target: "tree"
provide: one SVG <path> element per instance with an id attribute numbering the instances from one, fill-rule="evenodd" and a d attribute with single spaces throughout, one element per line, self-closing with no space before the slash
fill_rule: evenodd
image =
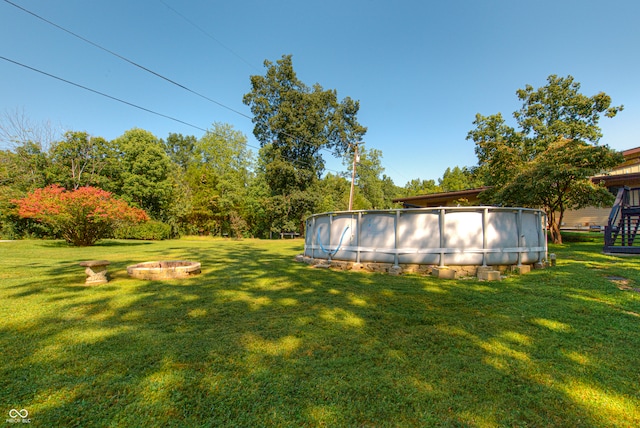
<path id="1" fill-rule="evenodd" d="M 254 135 L 262 145 L 273 144 L 272 155 L 276 155 L 286 162 L 293 164 L 295 168 L 308 170 L 314 175 L 319 176 L 325 167 L 319 150 L 324 148 L 333 150 L 336 155 L 344 154 L 348 150 L 349 144 L 359 142 L 367 130 L 356 121 L 360 103 L 347 97 L 338 103 L 336 90 L 324 90 L 317 82 L 311 89 L 298 79 L 293 67 L 291 55 L 284 55 L 275 65 L 269 61 L 264 62 L 267 71 L 265 76 L 253 75 L 251 79 L 252 90 L 243 96 L 243 102 L 250 107 L 254 117 Z"/>
<path id="2" fill-rule="evenodd" d="M 191 223 L 196 225 L 199 230 L 205 230 L 209 232 L 228 233 L 232 231 L 235 237 L 242 235 L 247 229 L 246 224 L 240 213 L 244 211 L 243 207 L 251 174 L 252 154 L 247 148 L 245 136 L 228 124 L 214 123 L 212 128 L 200 139 L 194 144 L 191 164 L 187 170 L 187 181 L 191 189 L 193 209 L 189 217 Z"/>
<path id="3" fill-rule="evenodd" d="M 22 219 L 14 213 L 12 200 L 21 196 L 34 189 L 50 184 L 50 162 L 46 152 L 50 142 L 54 140 L 57 133 L 49 123 L 38 124 L 29 119 L 23 111 L 17 109 L 13 111 L 5 111 L 0 117 L 0 147 L 6 148 L 0 151 L 0 235 L 10 238 L 20 237 L 25 233 L 46 233 L 50 231 L 32 221 Z"/>
<path id="4" fill-rule="evenodd" d="M 251 178 L 247 187 L 247 192 L 244 200 L 242 216 L 245 220 L 247 224 L 248 234 L 252 237 L 260 237 L 265 238 L 269 236 L 270 229 L 272 222 L 269 210 L 267 205 L 270 197 L 270 190 L 266 182 L 264 175 L 257 171 Z"/>
<path id="5" fill-rule="evenodd" d="M 172 161 L 183 170 L 186 170 L 190 164 L 194 161 L 193 155 L 197 140 L 195 136 L 183 136 L 182 134 L 170 133 L 166 141 L 162 141 L 166 153 Z"/>
<path id="6" fill-rule="evenodd" d="M 392 207 L 392 199 L 396 197 L 398 193 L 397 188 L 393 183 L 390 178 L 383 174 L 384 170 L 381 163 L 382 153 L 379 149 L 372 149 L 368 150 L 361 146 L 359 154 L 359 160 L 356 167 L 356 193 L 354 203 L 354 209 L 387 209 Z M 347 168 L 351 171 L 353 167 L 352 159 Z M 363 200 L 358 200 L 358 193 L 362 196 Z"/>
<path id="7" fill-rule="evenodd" d="M 309 87 L 299 80 L 293 68 L 291 55 L 285 55 L 274 64 L 265 60 L 266 75 L 251 75 L 251 92 L 244 95 L 243 102 L 250 107 L 254 117 L 254 134 L 262 146 L 260 156 L 264 166 L 265 179 L 271 191 L 271 196 L 277 198 L 273 203 L 281 213 L 290 216 L 279 224 L 303 224 L 302 217 L 317 197 L 304 194 L 322 174 L 324 166 L 321 150 L 325 149 L 337 156 L 347 153 L 350 145 L 360 141 L 367 130 L 356 121 L 360 103 L 348 97 L 339 102 L 336 90 L 325 90 L 318 84 Z M 297 202 L 285 209 L 282 204 Z"/>
<path id="8" fill-rule="evenodd" d="M 29 118 L 23 110 L 17 108 L 13 111 L 5 111 L 0 117 L 0 144 L 12 149 L 27 143 L 32 143 L 36 145 L 40 151 L 46 152 L 50 144 L 58 139 L 61 134 L 60 130 L 52 125 L 50 121 L 46 121 L 38 123 Z"/>
<path id="9" fill-rule="evenodd" d="M 405 184 L 404 188 L 402 189 L 405 197 L 417 196 L 427 194 L 437 193 L 441 191 L 439 187 L 433 179 L 423 180 L 419 179 L 413 179 Z"/>
<path id="10" fill-rule="evenodd" d="M 456 166 L 452 169 L 448 167 L 443 174 L 443 177 L 439 181 L 440 192 L 450 192 L 471 189 L 481 187 L 482 183 L 477 179 L 474 176 L 471 170 L 466 167 L 461 168 Z"/>
<path id="11" fill-rule="evenodd" d="M 18 192 L 26 192 L 49 184 L 48 177 L 50 162 L 46 153 L 41 150 L 41 144 L 28 141 L 14 146 L 13 150 L 0 151 L 0 162 L 2 165 L 0 168 L 0 183 L 11 187 Z"/>
<path id="12" fill-rule="evenodd" d="M 49 156 L 51 163 L 51 181 L 67 188 L 77 189 L 83 186 L 95 186 L 104 188 L 109 186 L 110 177 L 102 175 L 112 173 L 116 154 L 111 145 L 104 138 L 90 136 L 85 132 L 69 131 L 64 134 L 64 140 L 52 143 Z"/>
<path id="13" fill-rule="evenodd" d="M 350 182 L 345 178 L 341 176 L 329 173 L 321 180 L 316 184 L 317 188 L 313 191 L 321 196 L 316 207 L 317 212 L 324 212 L 343 211 L 347 209 L 350 189 Z M 356 200 L 356 206 L 358 206 L 359 200 Z"/>
<path id="14" fill-rule="evenodd" d="M 611 97 L 602 92 L 590 97 L 580 94 L 580 85 L 570 76 L 565 78 L 550 75 L 544 87 L 536 89 L 529 85 L 515 92 L 523 104 L 521 109 L 513 114 L 520 130 L 507 125 L 500 113 L 487 117 L 477 114 L 474 123 L 476 128 L 468 133 L 467 139 L 475 141 L 478 160 L 478 173 L 486 185 L 493 187 L 480 195 L 483 201 L 496 204 L 543 208 L 546 212 L 552 240 L 556 243 L 562 243 L 560 228 L 565 210 L 611 203 L 612 195 L 591 183 L 590 177 L 595 174 L 610 169 L 622 160 L 621 155 L 605 146 L 597 146 L 602 134 L 598 124 L 600 116 L 613 117 L 624 107 L 611 107 Z"/>
<path id="15" fill-rule="evenodd" d="M 32 218 L 50 225 L 56 231 L 70 244 L 78 246 L 90 246 L 100 239 L 108 237 L 118 225 L 136 223 L 148 220 L 147 215 L 143 210 L 130 207 L 124 201 L 114 198 L 111 193 L 92 187 L 82 187 L 73 191 L 67 191 L 58 185 L 52 185 L 47 187 L 35 190 L 25 197 L 12 202 L 17 203 L 19 215 L 24 218 Z"/>
<path id="16" fill-rule="evenodd" d="M 140 129 L 131 129 L 122 136 L 113 141 L 119 153 L 119 167 L 118 189 L 117 193 L 125 199 L 148 212 L 154 219 L 163 220 L 167 218 L 173 192 L 173 185 L 170 172 L 171 163 L 164 150 L 162 143 L 150 132 Z"/>

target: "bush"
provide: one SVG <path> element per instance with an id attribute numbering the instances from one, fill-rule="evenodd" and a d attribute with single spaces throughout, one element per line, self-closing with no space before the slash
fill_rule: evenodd
<path id="1" fill-rule="evenodd" d="M 171 226 L 159 221 L 151 220 L 144 223 L 119 227 L 114 232 L 114 237 L 120 239 L 158 240 L 170 239 L 172 235 Z"/>
<path id="2" fill-rule="evenodd" d="M 100 239 L 109 237 L 118 226 L 129 224 L 135 224 L 149 219 L 143 210 L 131 207 L 124 201 L 114 198 L 111 193 L 94 187 L 83 187 L 73 191 L 67 191 L 58 185 L 52 185 L 41 189 L 37 189 L 22 199 L 12 201 L 18 206 L 18 213 L 22 218 L 33 219 L 43 223 L 49 226 L 70 244 L 78 246 L 90 246 Z"/>
<path id="3" fill-rule="evenodd" d="M 37 239 L 57 239 L 61 238 L 60 234 L 55 232 L 50 225 L 31 219 L 10 215 L 0 220 L 0 239 L 6 239 L 13 240 L 26 238 Z"/>
<path id="4" fill-rule="evenodd" d="M 604 238 L 603 238 L 602 234 L 598 233 L 588 232 L 563 232 L 562 234 L 563 242 L 570 243 L 596 242 L 600 241 L 604 242 Z"/>

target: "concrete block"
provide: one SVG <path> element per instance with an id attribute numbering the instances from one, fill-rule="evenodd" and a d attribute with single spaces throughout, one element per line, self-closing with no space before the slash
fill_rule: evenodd
<path id="1" fill-rule="evenodd" d="M 311 267 L 315 268 L 328 269 L 331 267 L 331 264 L 332 263 L 324 261 L 326 262 L 323 262 L 316 264 Z"/>
<path id="2" fill-rule="evenodd" d="M 431 275 L 437 277 L 437 278 L 450 279 L 456 279 L 457 275 L 457 274 L 456 270 L 448 268 L 449 267 L 434 267 L 432 271 Z"/>
<path id="3" fill-rule="evenodd" d="M 397 276 L 401 274 L 403 270 L 402 269 L 400 266 L 392 266 L 391 268 L 390 266 L 388 273 L 391 275 Z"/>
<path id="4" fill-rule="evenodd" d="M 484 269 L 482 270 L 478 269 L 478 273 L 477 274 L 478 280 L 485 281 L 499 281 L 501 280 L 501 276 L 500 271 L 494 270 L 488 270 Z"/>
<path id="5" fill-rule="evenodd" d="M 511 272 L 513 272 L 521 274 L 525 274 L 530 272 L 531 270 L 531 266 L 529 265 L 524 265 L 516 266 L 518 265 L 514 265 L 510 267 Z"/>

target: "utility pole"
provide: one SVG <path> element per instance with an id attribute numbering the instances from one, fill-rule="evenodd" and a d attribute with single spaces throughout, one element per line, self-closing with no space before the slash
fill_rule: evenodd
<path id="1" fill-rule="evenodd" d="M 351 184 L 348 211 L 352 211 L 353 207 L 354 187 L 355 178 L 356 172 L 356 166 L 359 161 L 358 146 L 359 143 L 355 143 L 354 146 L 354 153 L 352 169 L 352 177 Z"/>

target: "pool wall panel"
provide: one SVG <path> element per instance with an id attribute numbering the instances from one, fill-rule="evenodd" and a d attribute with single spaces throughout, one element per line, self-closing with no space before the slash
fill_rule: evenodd
<path id="1" fill-rule="evenodd" d="M 437 208 L 342 212 L 317 214 L 306 219 L 306 227 L 304 256 L 316 259 L 340 260 L 364 263 L 422 264 L 431 265 L 516 265 L 540 262 L 546 258 L 547 249 L 544 212 L 536 209 L 484 207 L 441 207 Z"/>

